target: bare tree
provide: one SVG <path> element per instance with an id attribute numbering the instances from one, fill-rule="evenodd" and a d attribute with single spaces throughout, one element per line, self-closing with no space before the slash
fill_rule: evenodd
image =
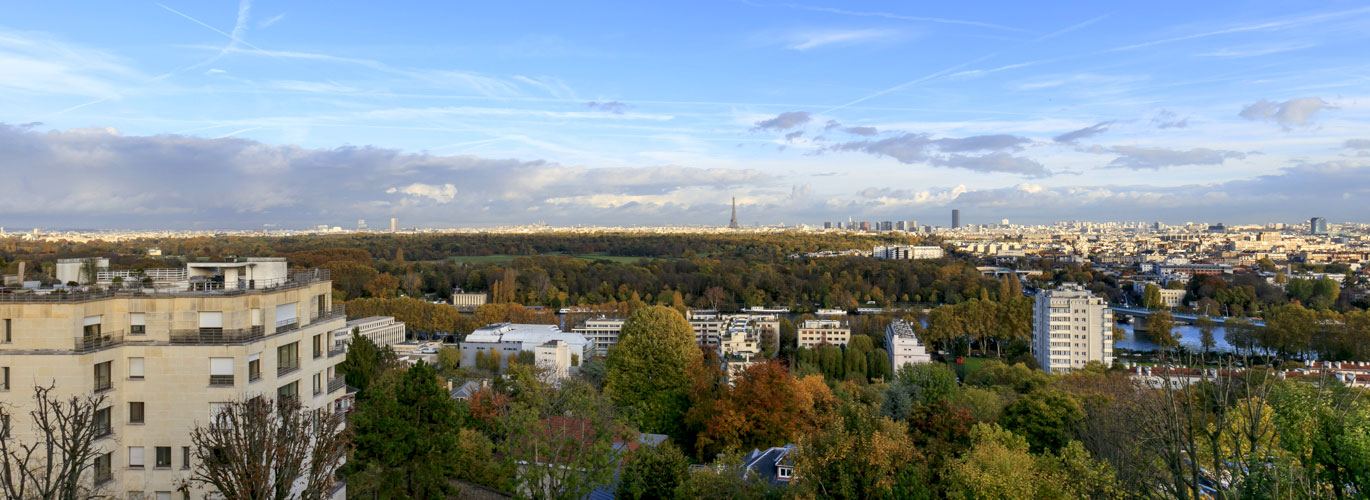
<path id="1" fill-rule="evenodd" d="M 316 500 L 325 498 L 331 489 L 348 448 L 349 438 L 342 415 L 328 408 L 316 409 L 301 408 L 296 399 L 283 399 L 278 403 L 260 397 L 231 403 L 213 415 L 208 426 L 196 426 L 191 436 L 196 462 L 190 477 L 182 484 L 182 488 L 207 487 L 232 500 Z"/>
<path id="2" fill-rule="evenodd" d="M 103 498 L 95 466 L 96 458 L 104 454 L 103 448 L 95 443 L 110 430 L 109 421 L 97 421 L 97 415 L 106 400 L 105 396 L 92 394 L 63 398 L 54 394 L 54 385 L 34 387 L 35 407 L 29 412 L 36 441 L 25 443 L 13 436 L 14 419 L 9 406 L 0 402 L 0 486 L 6 498 L 21 499 L 30 498 L 72 500 Z"/>

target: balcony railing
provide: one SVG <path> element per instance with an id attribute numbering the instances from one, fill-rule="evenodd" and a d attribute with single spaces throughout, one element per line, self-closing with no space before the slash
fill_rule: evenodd
<path id="1" fill-rule="evenodd" d="M 263 338 L 264 334 L 263 327 L 255 326 L 250 328 L 240 329 L 206 328 L 178 330 L 172 330 L 169 339 L 171 343 L 188 344 L 233 344 L 247 342 Z"/>
<path id="2" fill-rule="evenodd" d="M 328 352 L 328 356 L 330 358 L 342 355 L 345 355 L 347 349 L 345 344 L 331 348 Z"/>
<path id="3" fill-rule="evenodd" d="M 328 392 L 332 393 L 342 389 L 346 386 L 345 377 L 340 375 L 333 378 L 328 381 Z"/>
<path id="4" fill-rule="evenodd" d="M 122 330 L 119 331 L 114 331 L 102 332 L 98 335 L 90 336 L 85 336 L 76 340 L 75 345 L 75 350 L 79 352 L 83 352 L 101 349 L 107 347 L 124 343 L 124 335 Z"/>
<path id="5" fill-rule="evenodd" d="M 235 378 L 234 375 L 210 375 L 209 380 L 209 385 L 214 386 L 233 386 L 235 382 Z"/>
<path id="6" fill-rule="evenodd" d="M 288 364 L 283 364 L 278 366 L 278 376 L 283 376 L 296 371 L 300 370 L 300 365 L 298 361 L 295 361 Z"/>
<path id="7" fill-rule="evenodd" d="M 298 319 L 290 319 L 288 320 L 280 320 L 275 323 L 275 331 L 278 333 L 288 332 L 299 328 L 299 324 Z"/>
<path id="8" fill-rule="evenodd" d="M 317 321 L 325 320 L 343 316 L 346 316 L 345 305 L 340 305 L 333 308 L 321 311 L 316 311 L 311 313 L 311 323 Z"/>

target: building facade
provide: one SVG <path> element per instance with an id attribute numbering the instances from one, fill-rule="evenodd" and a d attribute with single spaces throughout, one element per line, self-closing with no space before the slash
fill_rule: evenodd
<path id="1" fill-rule="evenodd" d="M 924 345 L 916 336 L 910 324 L 903 320 L 895 320 L 888 325 L 885 336 L 885 345 L 891 359 L 890 369 L 896 372 L 906 364 L 913 364 L 931 362 L 931 357 Z"/>
<path id="2" fill-rule="evenodd" d="M 499 323 L 476 329 L 460 343 L 461 366 L 476 366 L 477 353 L 481 352 L 488 356 L 497 354 L 501 370 L 507 368 L 510 355 L 517 356 L 520 351 L 534 352 L 535 364 L 563 376 L 576 373 L 580 363 L 595 348 L 586 338 L 573 332 L 565 332 L 554 325 Z M 562 347 L 551 346 L 550 350 L 546 349 L 549 344 L 562 343 Z"/>
<path id="3" fill-rule="evenodd" d="M 609 349 L 617 344 L 620 333 L 625 320 L 614 318 L 601 317 L 592 319 L 588 319 L 580 325 L 573 328 L 572 332 L 581 335 L 594 344 L 594 353 L 600 355 L 607 355 Z"/>
<path id="4" fill-rule="evenodd" d="M 843 321 L 834 319 L 814 319 L 801 322 L 797 329 L 797 343 L 800 348 L 814 348 L 824 344 L 838 346 L 844 346 L 849 342 L 851 334 L 849 326 Z"/>
<path id="5" fill-rule="evenodd" d="M 1042 291 L 1035 297 L 1033 319 L 1033 348 L 1035 357 L 1043 370 L 1049 373 L 1079 369 L 1090 361 L 1098 361 L 1109 367 L 1113 362 L 1113 314 L 1106 301 L 1078 285 L 1071 285 L 1060 289 Z"/>
<path id="6" fill-rule="evenodd" d="M 487 302 L 487 294 L 483 292 L 466 292 L 460 288 L 455 288 L 452 294 L 452 305 L 462 312 L 471 312 Z"/>
<path id="7" fill-rule="evenodd" d="M 944 249 L 938 246 L 918 246 L 896 245 L 874 246 L 872 252 L 872 257 L 879 259 L 938 259 L 944 257 Z"/>
<path id="8" fill-rule="evenodd" d="M 144 288 L 92 289 L 54 293 L 38 290 L 0 295 L 0 367 L 9 374 L 10 385 L 0 398 L 22 414 L 32 407 L 32 386 L 54 385 L 60 395 L 98 394 L 105 398 L 95 417 L 102 434 L 95 443 L 98 458 L 89 478 L 111 496 L 157 498 L 176 492 L 192 463 L 191 432 L 198 425 L 205 425 L 222 404 L 258 396 L 298 399 L 306 408 L 346 409 L 346 386 L 334 367 L 346 357 L 330 343 L 332 331 L 345 325 L 344 310 L 333 306 L 328 271 L 286 272 L 285 259 L 247 259 L 236 262 L 194 262 L 190 271 L 201 279 L 182 288 Z M 28 418 L 11 421 L 14 439 L 23 443 L 38 440 Z"/>
<path id="9" fill-rule="evenodd" d="M 398 321 L 389 316 L 373 316 L 347 322 L 344 328 L 333 331 L 333 345 L 338 346 L 346 344 L 351 341 L 353 329 L 357 330 L 359 334 L 378 346 L 394 346 L 406 341 L 406 330 L 405 323 Z"/>

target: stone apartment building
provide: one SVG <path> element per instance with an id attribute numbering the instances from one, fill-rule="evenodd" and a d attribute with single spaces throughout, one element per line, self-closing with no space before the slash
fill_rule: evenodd
<path id="1" fill-rule="evenodd" d="M 58 395 L 100 394 L 106 398 L 95 417 L 104 434 L 94 443 L 99 451 L 94 469 L 84 481 L 100 485 L 106 494 L 119 498 L 181 498 L 178 482 L 188 476 L 192 458 L 191 429 L 208 423 L 221 404 L 259 396 L 297 399 L 306 407 L 343 411 L 350 397 L 336 366 L 345 352 L 331 343 L 331 332 L 345 325 L 344 310 L 333 305 L 328 271 L 290 271 L 284 258 L 250 258 L 232 262 L 192 262 L 186 266 L 183 281 L 154 283 L 130 280 L 116 287 L 66 290 L 23 290 L 0 294 L 0 368 L 6 375 L 0 397 L 19 416 L 33 407 L 32 387 L 54 385 Z M 16 418 L 10 423 L 15 441 L 32 442 L 37 440 L 29 418 Z M 334 497 L 345 496 L 341 483 Z M 205 492 L 190 492 L 193 498 L 202 498 Z"/>

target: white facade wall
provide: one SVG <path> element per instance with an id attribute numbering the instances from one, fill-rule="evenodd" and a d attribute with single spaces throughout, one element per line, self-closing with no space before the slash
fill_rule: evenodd
<path id="1" fill-rule="evenodd" d="M 1034 355 L 1042 369 L 1049 373 L 1079 369 L 1090 361 L 1097 361 L 1110 366 L 1113 361 L 1113 313 L 1103 299 L 1077 285 L 1067 288 L 1040 292 L 1035 298 L 1033 320 L 1033 345 Z"/>

